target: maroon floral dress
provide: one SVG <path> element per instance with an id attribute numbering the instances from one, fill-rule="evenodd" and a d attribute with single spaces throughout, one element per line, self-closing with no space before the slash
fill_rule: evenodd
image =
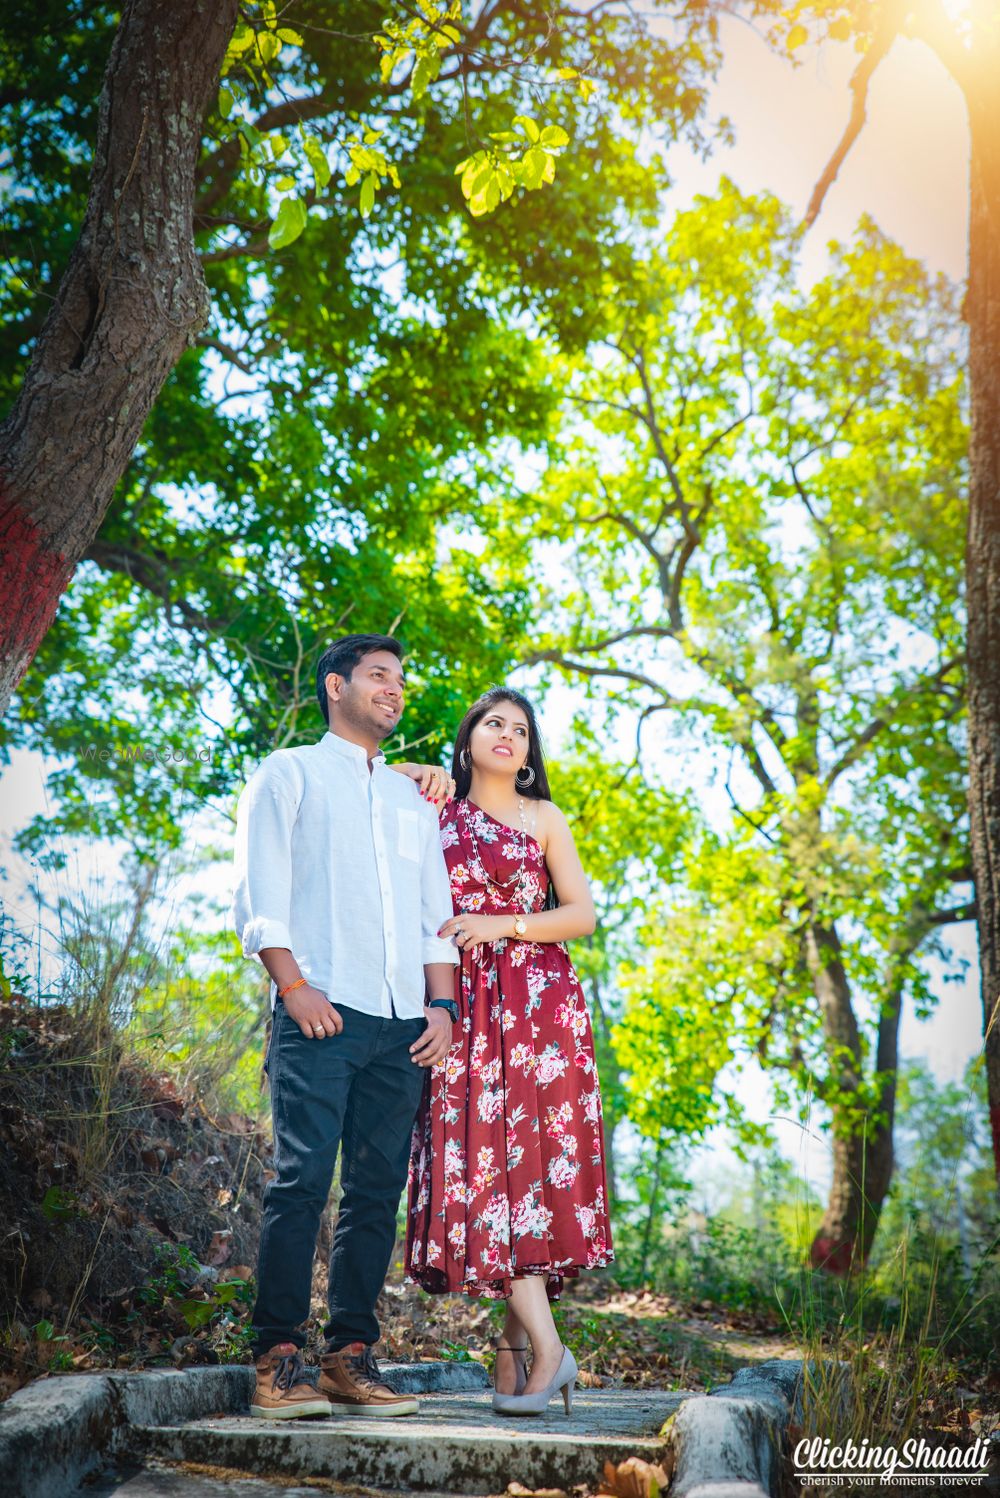
<path id="1" fill-rule="evenodd" d="M 510 938 L 462 951 L 456 982 L 461 1034 L 442 1062 L 431 1068 L 413 1131 L 408 1186 L 405 1264 L 408 1278 L 433 1293 L 462 1291 L 473 1297 L 506 1298 L 513 1279 L 529 1273 L 546 1274 L 549 1299 L 558 1298 L 564 1278 L 612 1261 L 599 1087 L 590 1021 L 582 989 L 564 944 Z M 540 844 L 464 799 L 449 804 L 442 815 L 441 833 L 456 913 L 532 913 L 545 908 L 549 880 Z M 515 883 L 498 890 L 482 876 Z"/>

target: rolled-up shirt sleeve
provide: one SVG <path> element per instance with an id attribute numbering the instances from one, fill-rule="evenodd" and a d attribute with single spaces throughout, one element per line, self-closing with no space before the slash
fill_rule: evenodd
<path id="1" fill-rule="evenodd" d="M 440 828 L 437 816 L 432 807 L 421 807 L 422 857 L 421 881 L 422 964 L 437 963 L 459 964 L 457 949 L 450 939 L 440 938 L 437 934 L 442 924 L 454 914 L 448 871 L 440 838 Z"/>
<path id="2" fill-rule="evenodd" d="M 292 877 L 292 835 L 303 787 L 295 783 L 294 768 L 277 753 L 264 760 L 247 783 L 238 800 L 234 863 L 235 885 L 232 906 L 233 923 L 245 957 L 257 957 L 262 948 L 275 947 L 291 949 L 290 920 Z"/>

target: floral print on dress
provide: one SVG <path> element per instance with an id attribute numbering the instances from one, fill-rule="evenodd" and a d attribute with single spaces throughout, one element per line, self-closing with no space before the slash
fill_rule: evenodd
<path id="1" fill-rule="evenodd" d="M 512 1279 L 527 1273 L 545 1274 L 549 1297 L 558 1298 L 565 1277 L 612 1262 L 600 1098 L 590 1021 L 583 991 L 564 944 L 503 939 L 462 952 L 455 982 L 461 1022 L 448 1055 L 430 1070 L 413 1132 L 407 1198 L 406 1266 L 409 1278 L 433 1293 L 462 1291 L 475 1298 L 509 1297 Z M 451 803 L 442 815 L 441 836 L 456 912 L 529 913 L 545 907 L 549 881 L 541 846 L 465 800 Z"/>

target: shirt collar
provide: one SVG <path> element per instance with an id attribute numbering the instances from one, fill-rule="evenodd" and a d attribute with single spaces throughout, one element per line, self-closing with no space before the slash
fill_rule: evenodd
<path id="1" fill-rule="evenodd" d="M 320 745 L 344 758 L 354 760 L 364 767 L 368 766 L 368 756 L 364 747 L 337 734 L 329 729 L 319 741 Z M 385 755 L 380 750 L 373 758 L 371 762 L 373 766 L 385 762 Z"/>

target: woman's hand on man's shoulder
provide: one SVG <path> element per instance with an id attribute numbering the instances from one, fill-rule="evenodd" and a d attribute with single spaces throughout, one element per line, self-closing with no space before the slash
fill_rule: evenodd
<path id="1" fill-rule="evenodd" d="M 397 762 L 388 767 L 414 781 L 420 795 L 432 805 L 439 808 L 451 800 L 455 792 L 455 783 L 447 770 L 438 765 L 409 762 Z"/>

